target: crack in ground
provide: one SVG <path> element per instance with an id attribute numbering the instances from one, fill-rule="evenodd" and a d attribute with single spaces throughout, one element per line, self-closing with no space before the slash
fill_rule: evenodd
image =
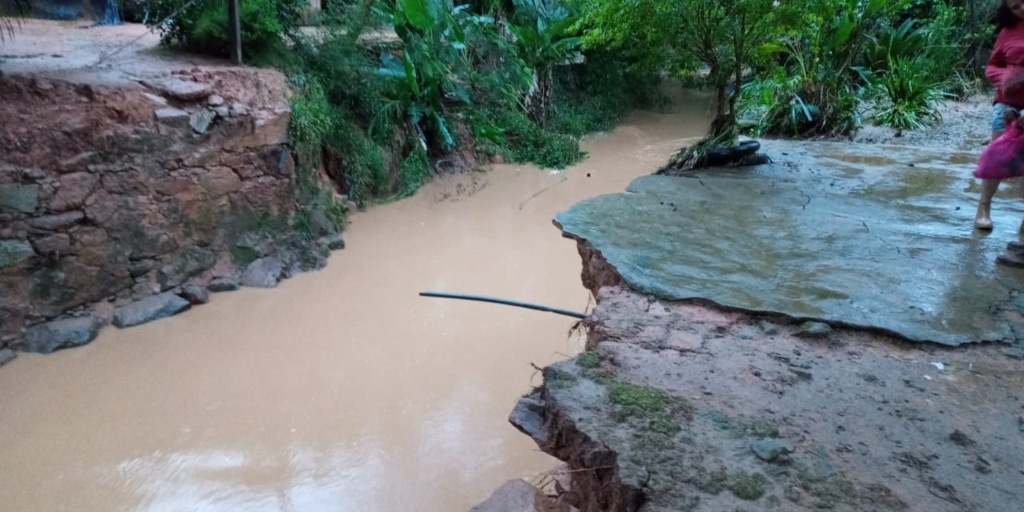
<path id="1" fill-rule="evenodd" d="M 794 189 L 804 196 L 806 200 L 803 205 L 802 204 L 800 209 L 805 210 L 807 205 L 811 202 L 812 197 L 808 194 L 798 187 L 794 187 Z"/>

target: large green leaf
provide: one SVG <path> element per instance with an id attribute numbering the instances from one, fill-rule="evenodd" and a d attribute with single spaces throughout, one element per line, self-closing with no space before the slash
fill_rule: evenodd
<path id="1" fill-rule="evenodd" d="M 398 0 L 399 9 L 403 12 L 407 20 L 417 29 L 425 31 L 431 28 L 434 20 L 430 12 L 427 0 Z"/>
<path id="2" fill-rule="evenodd" d="M 451 148 L 455 146 L 455 142 L 454 138 L 447 127 L 445 119 L 437 112 L 433 110 L 432 114 L 438 126 L 438 129 L 447 147 Z"/>
<path id="3" fill-rule="evenodd" d="M 831 40 L 831 49 L 835 50 L 839 48 L 849 40 L 852 33 L 856 26 L 856 22 L 851 19 L 846 19 L 841 22 L 835 27 L 835 31 Z"/>
<path id="4" fill-rule="evenodd" d="M 410 57 L 408 51 L 403 53 L 403 61 L 406 73 L 406 79 L 410 89 L 414 96 L 418 97 L 421 93 L 418 81 L 416 75 L 416 70 L 415 65 Z"/>

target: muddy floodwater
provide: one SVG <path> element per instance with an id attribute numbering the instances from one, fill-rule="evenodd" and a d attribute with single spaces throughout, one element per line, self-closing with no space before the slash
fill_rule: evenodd
<path id="1" fill-rule="evenodd" d="M 580 261 L 574 242 L 561 238 L 551 222 L 556 213 L 585 198 L 621 190 L 635 177 L 652 172 L 688 137 L 699 136 L 708 122 L 708 96 L 677 92 L 672 113 L 635 113 L 612 133 L 593 136 L 585 144 L 589 159 L 561 173 L 524 166 L 499 165 L 489 172 L 439 178 L 411 198 L 355 215 L 345 235 L 348 248 L 333 255 L 326 269 L 286 280 L 275 290 L 250 289 L 215 295 L 211 303 L 173 318 L 125 330 L 107 329 L 91 345 L 46 356 L 25 354 L 0 371 L 0 510 L 21 511 L 244 511 L 456 511 L 469 509 L 507 479 L 535 476 L 557 465 L 506 421 L 519 396 L 541 381 L 531 363 L 544 367 L 580 350 L 582 341 L 568 337 L 572 318 L 496 305 L 417 297 L 419 291 L 434 290 L 491 295 L 583 311 L 590 297 L 580 282 Z"/>

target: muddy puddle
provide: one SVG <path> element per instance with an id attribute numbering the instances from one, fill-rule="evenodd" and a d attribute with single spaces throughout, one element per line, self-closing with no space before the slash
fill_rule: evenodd
<path id="1" fill-rule="evenodd" d="M 486 294 L 583 311 L 590 297 L 580 282 L 580 262 L 574 242 L 561 238 L 551 222 L 555 214 L 583 198 L 623 190 L 634 177 L 652 172 L 688 137 L 700 136 L 708 117 L 706 96 L 679 92 L 674 113 L 636 113 L 612 133 L 591 137 L 586 146 L 591 158 L 560 174 L 525 166 L 499 165 L 490 172 L 437 179 L 414 197 L 356 215 L 346 233 L 347 249 L 334 254 L 325 270 L 295 277 L 274 290 L 249 289 L 215 296 L 210 304 L 170 319 L 126 330 L 108 329 L 90 346 L 46 356 L 26 354 L 0 371 L 0 509 L 14 511 L 360 511 L 455 511 L 468 509 L 508 479 L 535 476 L 557 465 L 505 420 L 519 396 L 541 380 L 531 363 L 542 367 L 579 351 L 583 341 L 568 337 L 572 318 L 494 305 L 417 297 L 424 290 Z"/>

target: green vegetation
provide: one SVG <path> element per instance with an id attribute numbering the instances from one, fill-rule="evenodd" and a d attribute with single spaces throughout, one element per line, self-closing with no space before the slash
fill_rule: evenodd
<path id="1" fill-rule="evenodd" d="M 189 0 L 143 0 L 142 7 L 147 13 L 147 23 L 158 29 L 164 44 L 180 46 L 191 51 L 223 56 L 229 55 L 229 43 L 227 2 L 209 1 L 199 1 L 185 8 L 163 25 L 157 25 L 160 21 L 175 13 L 187 4 Z M 302 0 L 245 0 L 240 2 L 239 16 L 241 20 L 242 46 L 245 58 L 266 62 L 277 58 L 286 51 L 283 36 L 292 33 L 300 23 L 299 9 L 307 3 Z"/>
<path id="2" fill-rule="evenodd" d="M 615 380 L 608 385 L 609 400 L 616 408 L 616 413 L 619 420 L 624 421 L 633 418 L 645 422 L 651 431 L 661 434 L 671 434 L 679 430 L 679 421 L 677 415 L 689 415 L 689 405 L 684 399 L 670 395 L 659 389 L 635 384 L 619 380 Z"/>
<path id="3" fill-rule="evenodd" d="M 571 373 L 553 367 L 549 367 L 544 370 L 544 377 L 545 385 L 550 389 L 558 389 L 567 388 L 575 385 L 578 381 L 577 377 Z"/>
<path id="4" fill-rule="evenodd" d="M 581 367 L 591 369 L 599 367 L 601 362 L 600 356 L 594 351 L 587 351 L 578 355 L 576 359 L 576 364 Z"/>
<path id="5" fill-rule="evenodd" d="M 657 81 L 653 69 L 636 67 L 625 53 L 598 49 L 581 53 L 577 7 L 560 0 L 483 1 L 452 6 L 443 0 L 359 0 L 334 3 L 319 15 L 316 30 L 299 30 L 303 2 L 299 0 L 240 0 L 246 62 L 279 67 L 288 74 L 295 89 L 291 136 L 298 159 L 302 201 L 315 200 L 324 204 L 312 209 L 337 218 L 345 213 L 324 194 L 316 194 L 312 169 L 323 167 L 345 196 L 359 205 L 411 195 L 439 169 L 470 166 L 473 159 L 501 155 L 506 161 L 558 168 L 574 164 L 587 155 L 580 148 L 580 138 L 590 132 L 610 129 L 628 109 L 651 102 Z M 159 29 L 164 44 L 221 56 L 227 54 L 226 4 L 199 0 Z M 144 15 L 151 26 L 186 5 L 189 0 L 144 0 Z M 316 232 L 319 214 L 309 213 L 296 220 L 306 232 Z M 398 37 L 368 40 L 360 35 L 391 31 Z"/>
<path id="6" fill-rule="evenodd" d="M 697 487 L 705 492 L 712 494 L 717 494 L 724 490 L 728 487 L 728 482 L 729 478 L 727 473 L 723 468 L 709 473 L 701 466 L 696 466 L 697 478 L 695 478 L 695 483 Z"/>
<path id="7" fill-rule="evenodd" d="M 630 108 L 656 106 L 658 81 L 668 77 L 714 90 L 716 114 L 706 137 L 669 164 L 672 168 L 694 166 L 709 148 L 735 144 L 740 133 L 802 137 L 845 134 L 868 121 L 906 131 L 940 121 L 939 107 L 944 98 L 964 98 L 976 90 L 985 52 L 995 35 L 986 20 L 996 0 L 735 0 L 478 0 L 470 2 L 439 0 L 348 0 L 331 4 L 319 17 L 316 31 L 299 30 L 302 0 L 242 0 L 243 47 L 250 62 L 276 65 L 287 72 L 296 88 L 293 138 L 304 167 L 325 167 L 344 195 L 358 204 L 410 195 L 439 169 L 466 167 L 475 158 L 503 157 L 507 161 L 561 169 L 586 157 L 578 142 L 586 133 L 611 129 Z M 160 29 L 165 43 L 222 55 L 228 46 L 224 3 L 199 1 Z M 147 22 L 152 25 L 184 5 L 187 0 L 145 0 Z M 360 37 L 392 29 L 397 39 Z"/>
<path id="8" fill-rule="evenodd" d="M 862 111 L 873 110 L 872 122 L 900 129 L 916 129 L 941 120 L 937 109 L 939 101 L 950 95 L 963 98 L 975 90 L 971 82 L 981 71 L 976 58 L 965 58 L 964 52 L 983 44 L 991 44 L 992 27 L 980 27 L 977 19 L 967 19 L 968 12 L 978 12 L 977 2 L 971 3 L 973 11 L 944 0 L 911 0 L 891 1 L 828 0 L 808 3 L 797 29 L 784 34 L 777 42 L 763 47 L 776 59 L 757 67 L 742 88 L 740 103 L 746 115 L 745 123 L 752 135 L 772 134 L 802 136 L 846 134 L 862 125 Z"/>
<path id="9" fill-rule="evenodd" d="M 864 112 L 872 112 L 871 121 L 901 129 L 914 129 L 939 120 L 936 106 L 948 93 L 961 98 L 970 94 L 984 62 L 979 58 L 992 43 L 993 30 L 985 21 L 998 2 L 986 0 L 804 0 L 790 2 L 685 0 L 638 2 L 630 0 L 575 0 L 583 12 L 580 24 L 584 48 L 619 48 L 633 55 L 637 64 L 649 66 L 714 89 L 717 100 L 716 116 L 706 137 L 670 163 L 669 168 L 690 168 L 708 148 L 735 144 L 738 132 L 795 136 L 842 135 L 861 126 Z"/>
<path id="10" fill-rule="evenodd" d="M 759 499 L 764 495 L 767 482 L 767 478 L 763 475 L 759 473 L 748 474 L 740 471 L 731 476 L 729 484 L 729 489 L 734 495 L 743 500 L 752 501 Z"/>

